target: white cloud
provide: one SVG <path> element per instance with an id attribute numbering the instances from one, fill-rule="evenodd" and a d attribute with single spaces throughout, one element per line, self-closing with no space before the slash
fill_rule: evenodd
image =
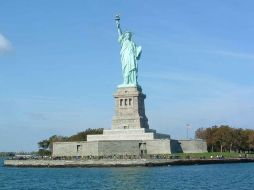
<path id="1" fill-rule="evenodd" d="M 246 53 L 239 52 L 223 51 L 207 51 L 208 53 L 217 54 L 225 56 L 237 57 L 238 58 L 249 59 L 253 60 L 254 58 L 254 54 Z"/>
<path id="2" fill-rule="evenodd" d="M 2 53 L 9 52 L 12 48 L 12 46 L 10 42 L 1 34 L 0 35 L 0 53 Z"/>

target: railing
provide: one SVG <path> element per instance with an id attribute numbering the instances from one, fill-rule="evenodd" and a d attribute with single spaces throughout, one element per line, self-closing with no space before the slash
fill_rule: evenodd
<path id="1" fill-rule="evenodd" d="M 209 155 L 197 157 L 193 157 L 193 155 L 185 154 L 179 154 L 181 155 L 175 154 L 158 154 L 154 155 L 150 154 L 145 154 L 143 155 L 115 155 L 105 156 L 107 155 L 101 156 L 65 156 L 61 157 L 59 156 L 55 157 L 49 156 L 41 156 L 21 157 L 10 157 L 7 159 L 12 160 L 94 160 L 109 159 L 107 160 L 113 159 L 111 160 L 118 159 L 132 160 L 139 159 L 231 159 L 229 158 L 225 158 L 224 156 L 220 155 L 212 157 L 209 157 Z M 247 158 L 254 159 L 254 154 L 239 154 L 239 156 L 237 157 L 232 157 L 232 159 L 241 158 Z"/>

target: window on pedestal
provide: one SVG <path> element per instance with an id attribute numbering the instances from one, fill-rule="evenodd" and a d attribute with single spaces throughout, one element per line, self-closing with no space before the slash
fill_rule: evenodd
<path id="1" fill-rule="evenodd" d="M 133 105 L 132 104 L 132 99 L 130 97 L 129 102 L 129 106 Z"/>
<path id="2" fill-rule="evenodd" d="M 119 99 L 119 106 L 121 107 L 125 107 L 132 106 L 133 102 L 133 99 L 131 98 L 127 98 L 125 99 Z"/>

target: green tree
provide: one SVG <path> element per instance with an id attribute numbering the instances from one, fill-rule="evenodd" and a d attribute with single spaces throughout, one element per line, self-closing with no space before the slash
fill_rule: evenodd
<path id="1" fill-rule="evenodd" d="M 86 141 L 87 139 L 87 135 L 94 134 L 102 134 L 103 132 L 103 128 L 95 129 L 88 128 L 88 129 L 82 132 L 80 132 L 76 134 L 69 137 L 54 135 L 50 137 L 47 139 L 41 140 L 43 141 L 38 142 L 39 149 L 38 154 L 42 156 L 45 155 L 50 155 L 52 151 L 53 147 L 53 143 L 56 142 L 65 142 L 82 141 Z"/>
<path id="2" fill-rule="evenodd" d="M 216 131 L 214 134 L 215 139 L 216 143 L 220 146 L 220 152 L 223 152 L 223 149 L 226 150 L 230 143 L 231 138 L 230 134 L 231 132 L 231 128 L 229 126 L 223 125 L 225 126 L 220 126 Z"/>
<path id="3" fill-rule="evenodd" d="M 88 128 L 86 131 L 80 132 L 67 138 L 67 141 L 87 141 L 87 135 L 96 134 L 102 134 L 103 132 L 103 128 L 94 129 Z"/>
<path id="4" fill-rule="evenodd" d="M 246 131 L 247 139 L 248 149 L 249 153 L 251 150 L 253 153 L 254 149 L 254 130 L 250 130 L 250 129 Z"/>
<path id="5" fill-rule="evenodd" d="M 39 142 L 38 143 L 39 148 L 44 149 L 48 149 L 50 144 L 50 141 L 48 139 L 44 139 L 46 140 L 43 140 Z"/>

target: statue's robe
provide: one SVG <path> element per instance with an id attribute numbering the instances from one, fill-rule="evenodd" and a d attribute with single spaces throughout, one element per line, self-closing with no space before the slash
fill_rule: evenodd
<path id="1" fill-rule="evenodd" d="M 137 85 L 137 79 L 138 69 L 137 60 L 140 59 L 141 54 L 142 50 L 140 46 L 138 47 L 136 46 L 134 42 L 128 39 L 124 39 L 124 34 L 119 37 L 119 41 L 121 45 L 121 50 L 120 52 L 122 65 L 122 69 L 124 81 L 124 84 L 129 85 Z"/>

